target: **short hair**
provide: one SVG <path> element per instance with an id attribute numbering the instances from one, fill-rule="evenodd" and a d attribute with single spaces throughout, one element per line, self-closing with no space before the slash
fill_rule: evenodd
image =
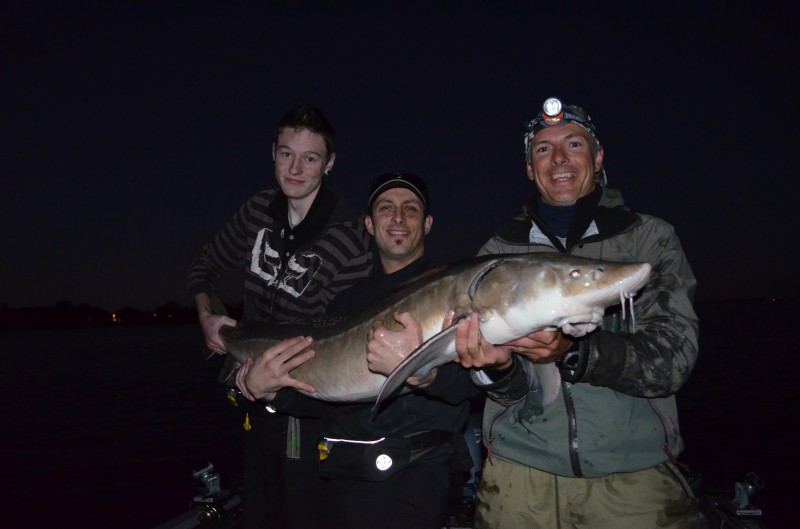
<path id="1" fill-rule="evenodd" d="M 308 130 L 310 132 L 320 135 L 324 142 L 327 152 L 328 160 L 335 151 L 335 129 L 325 115 L 317 108 L 307 105 L 301 105 L 289 111 L 279 122 L 276 130 L 274 142 L 277 143 L 278 138 L 285 129 L 290 128 L 296 131 Z"/>

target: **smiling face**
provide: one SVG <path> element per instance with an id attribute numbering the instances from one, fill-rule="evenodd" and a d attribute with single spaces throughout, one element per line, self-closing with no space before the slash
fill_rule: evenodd
<path id="1" fill-rule="evenodd" d="M 279 186 L 285 195 L 292 201 L 306 205 L 306 211 L 313 201 L 321 184 L 323 175 L 332 168 L 336 154 L 327 152 L 323 138 L 318 134 L 305 129 L 298 130 L 286 127 L 278 136 L 277 140 L 273 145 L 273 159 L 275 163 L 275 171 Z"/>
<path id="2" fill-rule="evenodd" d="M 388 190 L 379 195 L 374 202 L 371 213 L 365 219 L 366 230 L 373 236 L 378 247 L 384 272 L 391 273 L 403 268 L 424 254 L 424 238 L 431 229 L 433 218 L 429 215 L 425 215 L 423 204 L 415 193 L 405 188 L 397 187 Z"/>
<path id="3" fill-rule="evenodd" d="M 595 174 L 602 165 L 603 153 L 602 148 L 595 153 L 591 136 L 583 127 L 574 123 L 568 123 L 559 127 L 547 128 L 536 133 L 531 143 L 531 158 L 526 167 L 528 177 L 535 182 L 545 203 L 554 206 L 569 206 L 575 204 L 577 200 L 591 193 L 595 187 Z"/>

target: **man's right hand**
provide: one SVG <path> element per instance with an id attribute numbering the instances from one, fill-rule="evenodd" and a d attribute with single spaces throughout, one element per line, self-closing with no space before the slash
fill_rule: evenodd
<path id="1" fill-rule="evenodd" d="M 220 337 L 219 332 L 222 327 L 226 325 L 236 327 L 237 321 L 227 316 L 212 314 L 209 312 L 203 312 L 198 315 L 199 322 L 206 340 L 206 345 L 213 353 L 222 355 L 227 354 L 228 351 Z"/>
<path id="2" fill-rule="evenodd" d="M 423 342 L 422 335 L 422 329 L 418 321 L 408 312 L 394 314 L 395 321 L 402 326 L 402 330 L 396 331 L 391 331 L 385 326 L 385 322 L 381 321 L 374 322 L 368 334 L 366 352 L 368 368 L 371 372 L 389 376 L 396 367 Z"/>
<path id="3" fill-rule="evenodd" d="M 198 293 L 194 299 L 198 314 L 198 319 L 206 341 L 206 345 L 213 353 L 223 355 L 228 352 L 218 333 L 222 327 L 227 325 L 236 327 L 237 321 L 225 315 L 215 314 L 212 310 L 212 304 L 209 295 L 205 293 Z"/>
<path id="4" fill-rule="evenodd" d="M 467 318 L 462 319 L 457 323 L 455 348 L 459 356 L 453 361 L 467 368 L 480 369 L 486 367 L 498 369 L 506 369 L 512 366 L 512 349 L 507 346 L 496 346 L 483 340 L 478 322 L 477 314 L 473 313 Z"/>

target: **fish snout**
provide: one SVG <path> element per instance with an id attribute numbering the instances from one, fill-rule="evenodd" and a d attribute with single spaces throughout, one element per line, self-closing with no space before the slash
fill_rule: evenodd
<path id="1" fill-rule="evenodd" d="M 641 263 L 636 263 L 636 270 L 629 275 L 621 291 L 622 296 L 627 299 L 633 298 L 640 289 L 649 281 L 652 271 L 652 267 L 649 263 L 643 262 Z"/>
<path id="2" fill-rule="evenodd" d="M 573 280 L 582 281 L 584 286 L 588 288 L 604 289 L 615 285 L 619 292 L 627 298 L 633 297 L 649 280 L 652 269 L 650 264 L 643 262 L 631 263 L 619 264 L 619 266 L 599 264 L 583 269 L 576 267 L 570 271 L 570 275 Z"/>

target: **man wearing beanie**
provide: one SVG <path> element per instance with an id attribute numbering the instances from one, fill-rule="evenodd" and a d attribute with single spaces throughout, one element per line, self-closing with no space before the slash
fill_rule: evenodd
<path id="1" fill-rule="evenodd" d="M 240 389 L 253 399 L 265 399 L 278 411 L 301 417 L 320 417 L 322 430 L 320 472 L 324 480 L 321 502 L 322 519 L 333 527 L 351 529 L 411 529 L 439 529 L 443 525 L 450 482 L 451 458 L 467 455 L 461 431 L 469 414 L 469 398 L 478 391 L 469 379 L 469 372 L 454 364 L 439 367 L 432 381 L 422 381 L 417 390 L 390 400 L 377 414 L 373 413 L 373 403 L 331 404 L 306 397 L 290 389 L 277 390 L 275 372 L 265 354 L 261 359 L 244 365 L 248 372 Z M 431 268 L 425 253 L 424 241 L 433 224 L 426 182 L 416 175 L 405 173 L 389 173 L 376 178 L 370 189 L 365 226 L 371 236 L 381 266 L 374 266 L 370 276 L 336 297 L 329 306 L 328 316 L 353 312 L 389 294 L 392 290 Z M 369 346 L 365 338 L 365 352 L 371 371 L 388 375 L 403 358 L 374 349 L 371 335 Z M 416 340 L 421 340 L 421 331 L 408 313 L 394 316 L 400 324 L 408 327 Z M 379 452 L 391 458 L 375 457 Z"/>

